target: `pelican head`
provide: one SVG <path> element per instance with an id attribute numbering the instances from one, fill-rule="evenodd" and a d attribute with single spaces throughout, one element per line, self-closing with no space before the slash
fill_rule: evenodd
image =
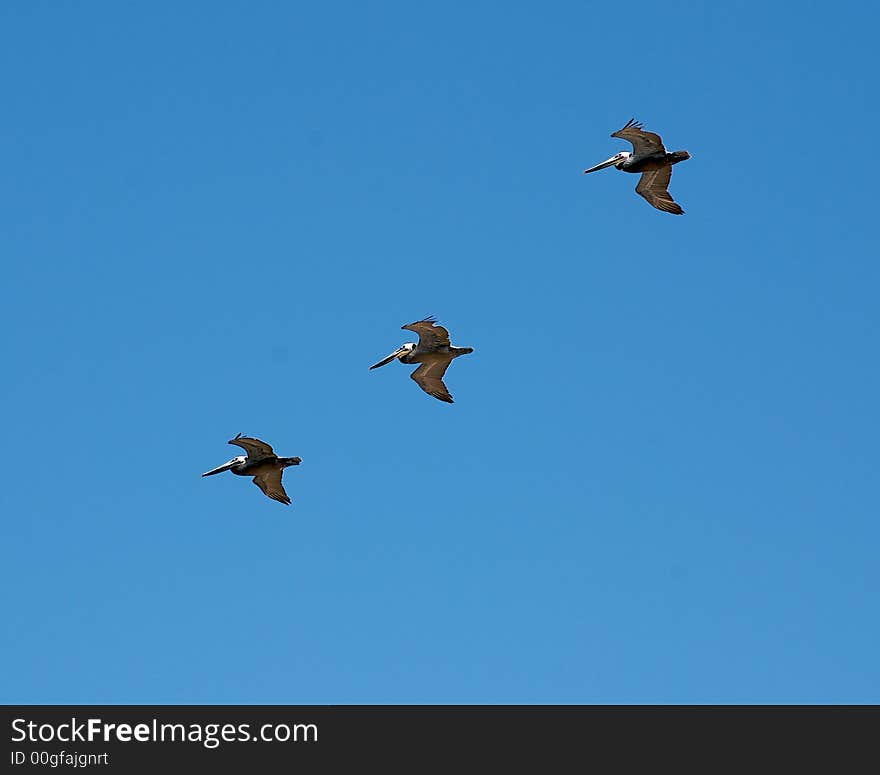
<path id="1" fill-rule="evenodd" d="M 395 351 L 380 361 L 370 367 L 370 370 L 383 366 L 407 354 L 415 349 L 416 345 L 417 344 L 409 342 L 404 344 Z"/>
<path id="2" fill-rule="evenodd" d="M 623 151 L 618 153 L 606 160 L 588 169 L 584 170 L 584 174 L 590 173 L 613 165 L 616 166 L 622 163 L 632 156 L 632 153 L 627 151 Z"/>
<path id="3" fill-rule="evenodd" d="M 245 462 L 247 458 L 243 455 L 241 456 L 237 456 L 222 465 L 203 474 L 202 477 L 217 474 L 230 469 L 237 465 Z"/>

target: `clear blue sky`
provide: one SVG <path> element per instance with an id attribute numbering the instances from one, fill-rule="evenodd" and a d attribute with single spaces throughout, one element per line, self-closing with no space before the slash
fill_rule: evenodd
<path id="1" fill-rule="evenodd" d="M 35 1 L 0 8 L 0 234 L 3 317 L 2 613 L 2 701 L 39 703 L 776 703 L 880 701 L 878 401 L 880 395 L 876 162 L 870 155 L 877 121 L 876 7 L 868 3 L 615 3 L 60 3 Z M 632 192 L 637 178 L 610 169 L 584 178 L 581 170 L 628 146 L 608 136 L 633 115 L 693 158 L 676 167 L 671 190 L 687 214 L 678 218 L 653 210 Z M 476 348 L 447 372 L 454 406 L 423 395 L 399 363 L 371 373 L 367 367 L 410 337 L 399 326 L 430 313 L 449 327 L 455 343 Z M 241 431 L 305 461 L 284 476 L 294 506 L 285 509 L 238 476 L 199 477 L 237 452 L 225 442 Z"/>

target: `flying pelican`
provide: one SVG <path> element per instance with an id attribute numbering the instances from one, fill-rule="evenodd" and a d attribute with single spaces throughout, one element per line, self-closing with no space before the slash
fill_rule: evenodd
<path id="1" fill-rule="evenodd" d="M 267 497 L 290 506 L 291 501 L 284 489 L 282 482 L 283 468 L 301 464 L 301 457 L 278 457 L 270 445 L 256 438 L 243 437 L 240 433 L 227 443 L 244 448 L 248 455 L 237 456 L 222 465 L 203 474 L 204 478 L 230 469 L 234 474 L 244 476 L 253 476 L 253 481 Z"/>
<path id="2" fill-rule="evenodd" d="M 667 190 L 671 179 L 672 165 L 691 157 L 688 151 L 667 152 L 659 135 L 642 130 L 642 124 L 632 119 L 621 129 L 613 133 L 611 137 L 626 140 L 632 144 L 634 153 L 624 151 L 591 168 L 584 170 L 584 175 L 613 165 L 619 170 L 634 173 L 642 173 L 641 178 L 635 190 L 655 208 L 673 214 L 683 214 L 683 210 L 673 199 Z"/>
<path id="3" fill-rule="evenodd" d="M 435 324 L 435 318 L 430 317 L 402 326 L 402 330 L 409 330 L 419 334 L 419 343 L 406 343 L 382 360 L 370 367 L 370 370 L 383 366 L 396 359 L 405 364 L 421 364 L 410 376 L 426 393 L 444 402 L 453 403 L 453 399 L 442 380 L 447 369 L 454 358 L 474 352 L 472 347 L 456 347 L 451 345 L 448 329 Z"/>

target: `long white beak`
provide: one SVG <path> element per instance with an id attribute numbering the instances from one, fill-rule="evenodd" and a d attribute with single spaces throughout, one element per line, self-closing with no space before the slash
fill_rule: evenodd
<path id="1" fill-rule="evenodd" d="M 385 365 L 391 362 L 406 352 L 405 346 L 400 348 L 369 368 L 371 370 Z"/>
<path id="2" fill-rule="evenodd" d="M 620 155 L 616 153 L 616 155 L 604 161 L 603 162 L 585 170 L 584 171 L 584 175 L 610 166 L 620 161 Z"/>
<path id="3" fill-rule="evenodd" d="M 203 477 L 212 475 L 217 474 L 230 469 L 234 466 L 238 459 L 234 458 L 233 459 L 222 465 L 203 474 L 202 475 Z"/>

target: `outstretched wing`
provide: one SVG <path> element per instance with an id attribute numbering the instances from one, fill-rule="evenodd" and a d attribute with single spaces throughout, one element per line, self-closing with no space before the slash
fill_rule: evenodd
<path id="1" fill-rule="evenodd" d="M 287 505 L 291 505 L 291 501 L 283 487 L 282 482 L 282 469 L 278 468 L 274 468 L 261 473 L 253 478 L 254 484 L 258 486 L 267 497 Z"/>
<path id="2" fill-rule="evenodd" d="M 636 156 L 650 155 L 657 153 L 667 153 L 660 136 L 655 133 L 644 131 L 641 123 L 632 119 L 621 129 L 611 134 L 611 137 L 623 139 L 629 142 L 633 145 L 634 152 Z"/>
<path id="3" fill-rule="evenodd" d="M 635 189 L 637 193 L 645 199 L 654 207 L 662 211 L 674 214 L 683 214 L 684 212 L 680 205 L 675 202 L 667 189 L 671 179 L 672 169 L 671 164 L 658 169 L 647 171 L 642 174 L 639 182 Z"/>
<path id="4" fill-rule="evenodd" d="M 450 337 L 447 329 L 436 324 L 434 317 L 429 317 L 422 320 L 402 326 L 402 330 L 409 330 L 419 334 L 419 349 L 427 351 L 432 351 L 450 345 Z"/>
<path id="5" fill-rule="evenodd" d="M 243 448 L 247 453 L 249 461 L 257 461 L 269 457 L 275 457 L 274 451 L 270 445 L 258 439 L 250 437 L 243 437 L 239 434 L 236 438 L 232 439 L 228 443 Z"/>
<path id="6" fill-rule="evenodd" d="M 448 358 L 436 358 L 422 363 L 410 376 L 426 393 L 444 402 L 453 403 L 453 399 L 442 379 L 452 359 Z"/>

